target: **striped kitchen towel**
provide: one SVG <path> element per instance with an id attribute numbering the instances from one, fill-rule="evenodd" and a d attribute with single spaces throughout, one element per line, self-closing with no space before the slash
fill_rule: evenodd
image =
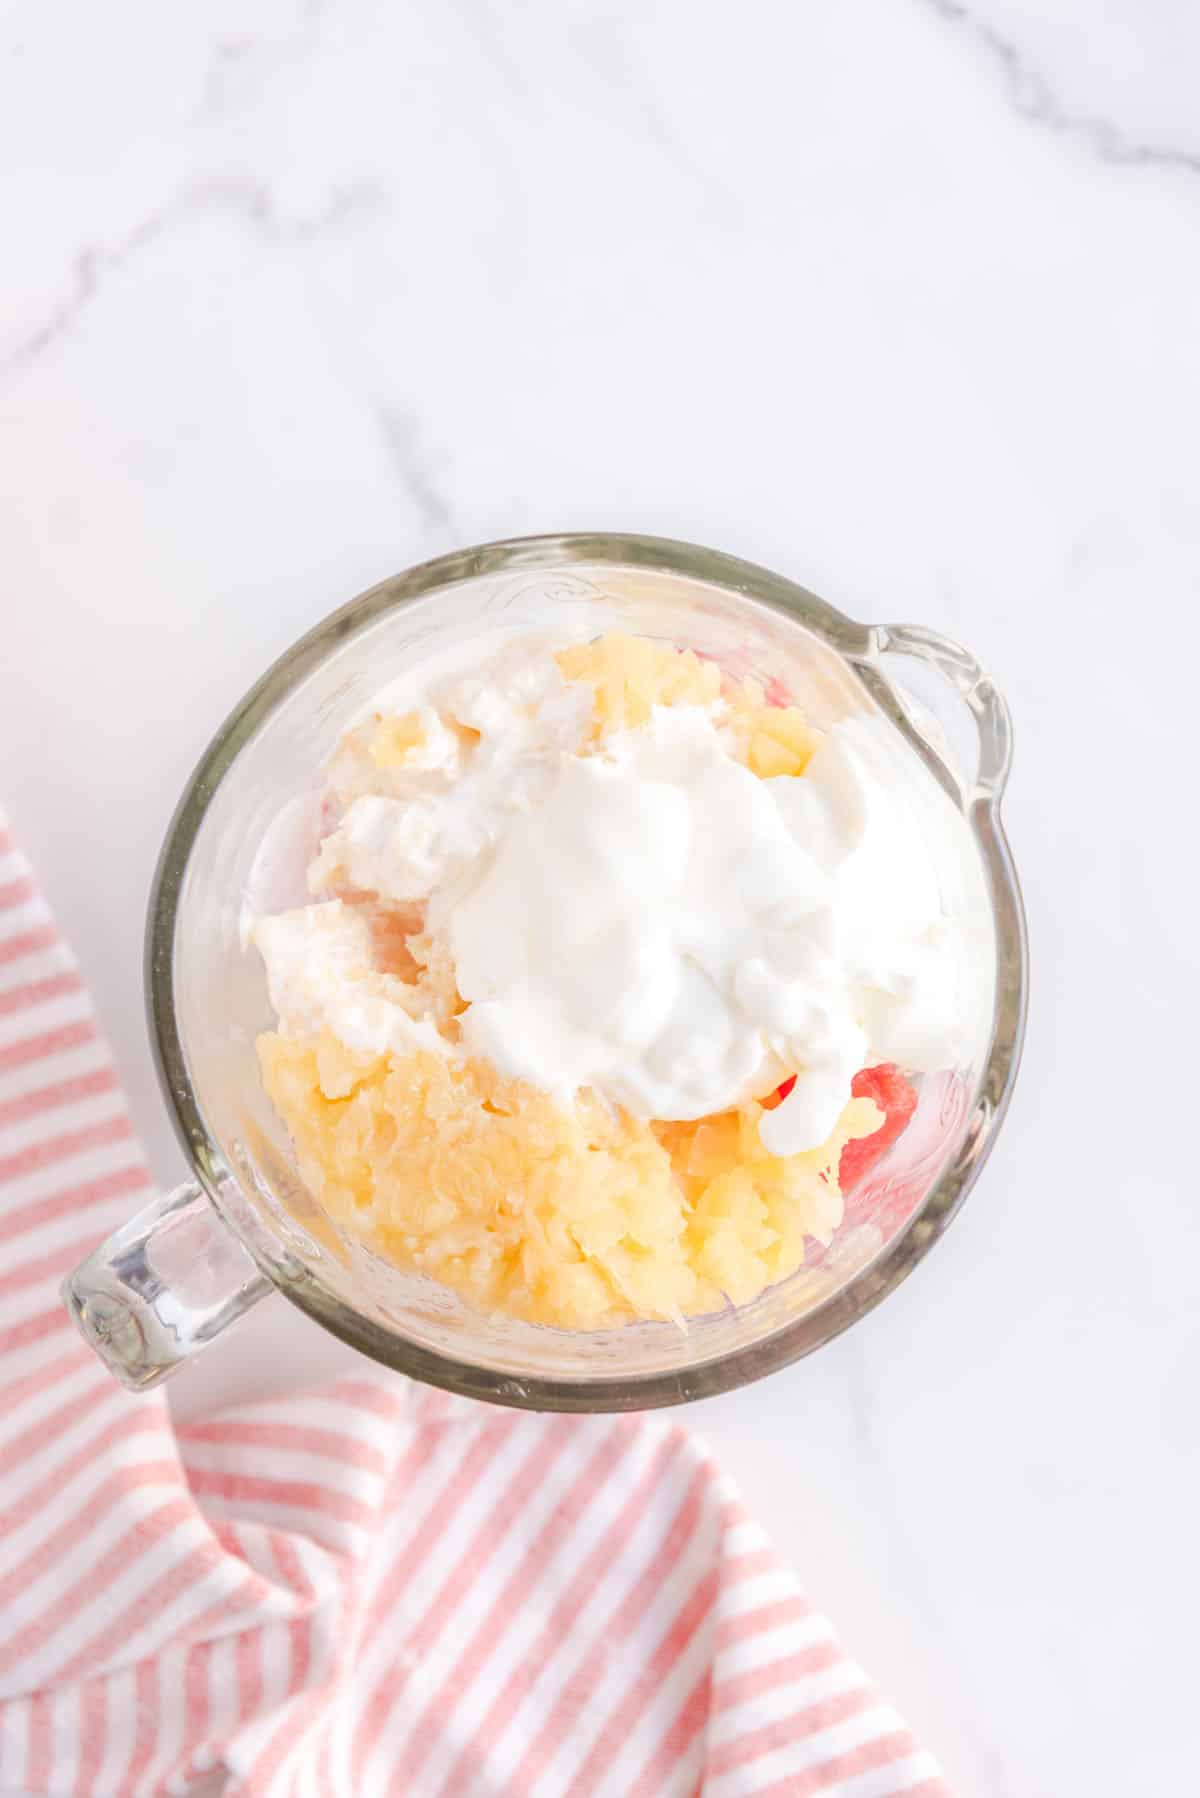
<path id="1" fill-rule="evenodd" d="M 81 977 L 0 820 L 0 1789 L 8 1794 L 180 1794 L 222 1767 L 229 1792 L 284 1798 L 483 1798 L 487 1795 L 741 1798 L 742 1794 L 945 1795 L 936 1765 L 850 1661 L 701 1448 L 684 1431 L 654 1421 L 522 1415 L 453 1399 L 380 1372 L 174 1429 L 163 1396 L 119 1390 L 79 1340 L 57 1298 L 59 1280 L 83 1253 L 151 1195 L 151 1183 Z"/>

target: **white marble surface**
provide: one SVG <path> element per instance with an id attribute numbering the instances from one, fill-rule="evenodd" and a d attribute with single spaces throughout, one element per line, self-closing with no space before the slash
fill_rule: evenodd
<path id="1" fill-rule="evenodd" d="M 1199 654 L 1200 24 L 1180 0 L 1097 8 L 1069 0 L 845 0 L 488 5 L 485 0 L 216 0 L 202 8 L 12 0 L 0 9 L 2 589 L 0 789 L 93 979 L 155 1165 L 168 1180 L 180 1165 L 154 1089 L 140 1010 L 140 937 L 152 860 L 179 786 L 216 722 L 267 661 L 315 618 L 377 577 L 452 545 L 539 529 L 611 526 L 695 537 L 778 566 L 863 616 L 907 616 L 959 635 L 990 664 L 1015 708 L 1019 755 L 1007 811 L 1031 914 L 1035 991 L 1025 1071 L 1004 1137 L 962 1219 L 910 1283 L 846 1340 L 760 1387 L 692 1411 L 818 1596 L 966 1793 L 1023 1798 L 1193 1790 L 1200 1739 L 1193 1688 L 1200 1367 L 1193 1012 L 1198 1001 L 1195 735 L 1184 724 Z M 277 1306 L 261 1313 L 179 1390 L 192 1408 L 334 1358 L 313 1327 Z"/>

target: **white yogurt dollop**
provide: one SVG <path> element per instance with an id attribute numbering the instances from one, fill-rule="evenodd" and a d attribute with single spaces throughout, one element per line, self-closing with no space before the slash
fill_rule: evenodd
<path id="1" fill-rule="evenodd" d="M 509 822 L 473 883 L 443 914 L 436 897 L 430 924 L 447 928 L 461 994 L 471 1003 L 462 1020 L 465 1045 L 503 1070 L 565 1096 L 587 1085 L 639 1116 L 689 1120 L 728 1108 L 796 1069 L 796 1085 L 784 1103 L 761 1120 L 764 1145 L 781 1156 L 817 1146 L 831 1135 L 856 1072 L 872 1059 L 897 1059 L 913 1070 L 947 1066 L 959 1055 L 966 973 L 928 849 L 903 799 L 886 783 L 878 734 L 868 722 L 851 721 L 831 731 L 803 776 L 761 781 L 730 756 L 709 714 L 696 708 L 663 708 L 643 730 L 616 735 L 592 758 L 566 757 L 536 807 Z"/>

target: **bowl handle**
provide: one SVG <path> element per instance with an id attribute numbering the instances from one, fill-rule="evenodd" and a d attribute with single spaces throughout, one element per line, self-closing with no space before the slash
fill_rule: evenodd
<path id="1" fill-rule="evenodd" d="M 135 1215 L 88 1256 L 63 1282 L 62 1298 L 83 1336 L 121 1385 L 141 1391 L 160 1383 L 274 1288 L 195 1180 L 188 1180 Z"/>
<path id="2" fill-rule="evenodd" d="M 933 716 L 906 690 L 900 669 L 888 667 L 889 660 L 899 657 L 908 668 L 918 663 L 938 677 L 939 698 L 944 699 L 946 686 L 968 716 L 974 757 L 971 777 L 965 784 L 964 799 L 996 804 L 1003 794 L 1011 767 L 1012 731 L 1009 708 L 994 683 L 973 655 L 955 641 L 925 627 L 903 624 L 887 624 L 871 628 L 871 657 L 853 660 L 865 682 L 880 697 L 874 671 L 886 673 L 891 691 L 903 708 L 908 725 L 944 766 L 947 759 L 945 741 L 940 740 L 942 721 L 935 709 Z"/>
<path id="3" fill-rule="evenodd" d="M 852 658 L 864 683 L 894 719 L 898 708 L 905 728 L 942 784 L 959 783 L 959 797 L 979 845 L 992 902 L 997 953 L 993 1045 L 982 1080 L 976 1112 L 960 1162 L 964 1165 L 984 1148 L 1008 1103 L 1023 1043 L 1028 981 L 1028 943 L 1022 898 L 1001 818 L 1000 802 L 1007 783 L 1012 758 L 1012 727 L 1008 705 L 976 659 L 958 643 L 922 626 L 881 625 L 870 629 L 870 655 Z M 934 674 L 936 699 L 944 703 L 948 686 L 959 725 L 965 711 L 975 765 L 968 779 L 960 781 L 942 736 L 945 707 L 931 716 L 926 712 L 922 694 L 916 704 L 888 660 L 899 657 L 907 670 L 920 663 Z"/>

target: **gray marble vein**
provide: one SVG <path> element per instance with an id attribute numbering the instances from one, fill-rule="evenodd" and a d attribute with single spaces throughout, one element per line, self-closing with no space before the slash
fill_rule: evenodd
<path id="1" fill-rule="evenodd" d="M 390 462 L 415 510 L 424 529 L 440 543 L 448 544 L 460 535 L 455 511 L 436 477 L 424 447 L 420 422 L 415 414 L 393 406 L 383 406 L 377 413 L 378 424 Z"/>
<path id="2" fill-rule="evenodd" d="M 1051 85 L 1015 41 L 959 0 L 922 0 L 939 17 L 960 29 L 1000 67 L 1015 110 L 1029 122 L 1061 135 L 1079 138 L 1102 162 L 1200 173 L 1200 153 L 1182 147 L 1155 143 L 1130 134 L 1104 115 L 1075 111 L 1063 104 Z"/>
<path id="3" fill-rule="evenodd" d="M 373 205 L 379 190 L 370 182 L 334 186 L 317 209 L 287 216 L 277 206 L 267 185 L 251 180 L 212 180 L 193 184 L 171 203 L 146 217 L 109 244 L 85 246 L 74 258 L 67 293 L 40 321 L 0 357 L 0 379 L 22 369 L 70 332 L 99 295 L 106 283 L 172 230 L 205 212 L 231 213 L 270 243 L 303 242 L 331 229 Z"/>

